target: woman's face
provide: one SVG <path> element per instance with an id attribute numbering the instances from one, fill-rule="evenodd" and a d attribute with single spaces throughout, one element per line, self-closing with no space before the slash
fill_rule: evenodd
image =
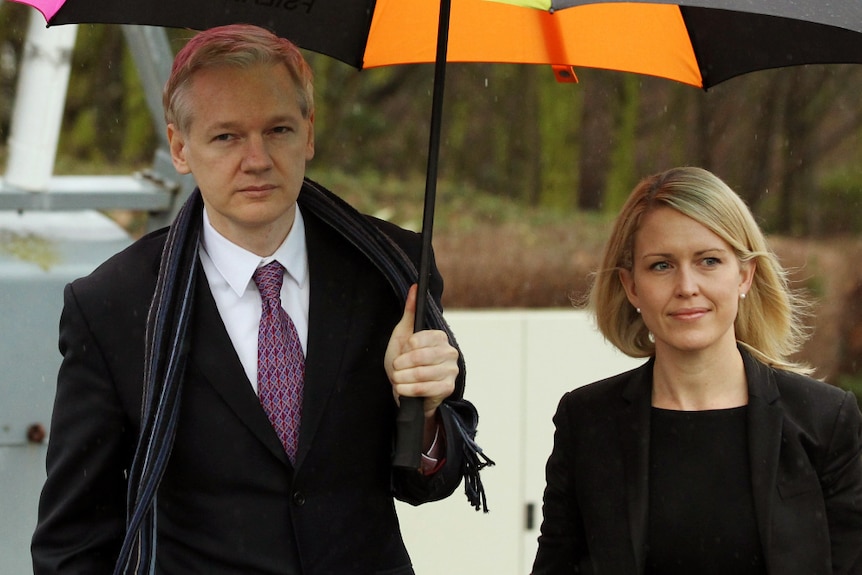
<path id="1" fill-rule="evenodd" d="M 621 270 L 620 278 L 631 304 L 640 310 L 645 324 L 654 336 L 657 354 L 662 351 L 703 352 L 724 345 L 735 345 L 734 324 L 741 295 L 749 290 L 755 265 L 741 266 L 731 247 L 723 240 L 703 225 L 671 208 L 661 207 L 646 214 L 635 236 L 631 271 Z"/>

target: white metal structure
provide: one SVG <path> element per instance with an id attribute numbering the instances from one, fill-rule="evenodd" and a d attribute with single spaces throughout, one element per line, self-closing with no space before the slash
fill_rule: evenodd
<path id="1" fill-rule="evenodd" d="M 0 182 L 0 210 L 54 211 L 58 210 L 129 209 L 147 210 L 153 214 L 152 227 L 160 227 L 170 221 L 183 200 L 194 187 L 191 177 L 179 177 L 174 170 L 164 140 L 155 155 L 152 167 L 144 173 L 122 176 L 55 176 L 53 172 L 69 75 L 69 65 L 77 28 L 73 25 L 46 28 L 39 13 L 32 11 L 13 112 L 6 173 Z M 164 134 L 161 106 L 161 90 L 168 76 L 173 56 L 164 29 L 144 26 L 124 26 L 124 34 L 139 73 L 157 133 Z"/>
<path id="2" fill-rule="evenodd" d="M 46 191 L 53 171 L 70 71 L 71 59 L 77 33 L 77 25 L 72 25 L 49 30 L 39 20 L 38 15 L 34 12 L 31 18 L 24 48 L 16 94 L 16 100 L 8 142 L 8 165 L 4 179 L 7 186 L 32 191 Z"/>

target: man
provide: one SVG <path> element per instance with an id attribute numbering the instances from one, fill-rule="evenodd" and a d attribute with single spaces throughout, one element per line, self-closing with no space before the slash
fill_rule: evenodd
<path id="1" fill-rule="evenodd" d="M 178 173 L 193 173 L 198 187 L 169 230 L 151 233 L 67 288 L 60 326 L 61 365 L 47 461 L 48 472 L 32 547 L 35 573 L 104 573 L 115 572 L 300 574 L 412 574 L 391 497 L 416 504 L 448 496 L 475 464 L 469 456 L 476 411 L 460 397 L 463 387 L 461 357 L 437 311 L 430 315 L 434 329 L 413 333 L 415 291 L 405 270 L 419 257 L 417 235 L 355 213 L 323 188 L 304 178 L 306 164 L 314 155 L 312 74 L 294 45 L 259 28 L 236 24 L 198 34 L 177 55 L 164 97 L 170 151 Z M 420 470 L 393 470 L 390 462 L 397 397 L 424 397 L 424 454 Z M 434 269 L 430 307 L 437 310 L 443 283 Z"/>

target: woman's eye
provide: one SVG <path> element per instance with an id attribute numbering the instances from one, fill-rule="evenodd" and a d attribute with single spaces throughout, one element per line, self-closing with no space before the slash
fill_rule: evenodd
<path id="1" fill-rule="evenodd" d="M 708 257 L 703 259 L 703 261 L 705 265 L 710 266 L 714 266 L 718 265 L 722 262 L 719 258 L 713 257 Z"/>
<path id="2" fill-rule="evenodd" d="M 651 265 L 650 268 L 657 271 L 663 271 L 669 269 L 670 266 L 668 262 L 663 261 L 661 262 L 657 262 Z"/>

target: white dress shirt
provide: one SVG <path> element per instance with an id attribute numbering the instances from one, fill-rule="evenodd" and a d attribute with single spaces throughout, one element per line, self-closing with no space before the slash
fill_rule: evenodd
<path id="1" fill-rule="evenodd" d="M 272 256 L 263 258 L 233 243 L 213 228 L 205 208 L 203 212 L 203 226 L 199 256 L 219 313 L 245 372 L 256 394 L 257 390 L 258 332 L 262 306 L 261 298 L 252 278 L 257 268 L 277 260 L 286 270 L 281 292 L 282 306 L 295 324 L 304 353 L 307 354 L 307 345 L 310 284 L 304 222 L 300 210 L 297 205 L 293 226 L 285 239 Z M 421 458 L 422 473 L 428 473 L 437 466 L 440 448 L 436 434 L 431 447 Z"/>
<path id="2" fill-rule="evenodd" d="M 214 229 L 206 213 L 203 209 L 203 232 L 201 238 L 200 259 L 218 310 L 234 348 L 253 388 L 257 394 L 257 351 L 258 333 L 262 304 L 259 292 L 255 286 L 252 277 L 257 268 L 276 260 L 284 267 L 286 271 L 281 293 L 282 306 L 291 318 L 297 330 L 304 354 L 307 350 L 309 303 L 309 276 L 304 223 L 300 210 L 297 205 L 293 226 L 283 242 L 272 256 L 263 258 L 233 243 Z"/>

